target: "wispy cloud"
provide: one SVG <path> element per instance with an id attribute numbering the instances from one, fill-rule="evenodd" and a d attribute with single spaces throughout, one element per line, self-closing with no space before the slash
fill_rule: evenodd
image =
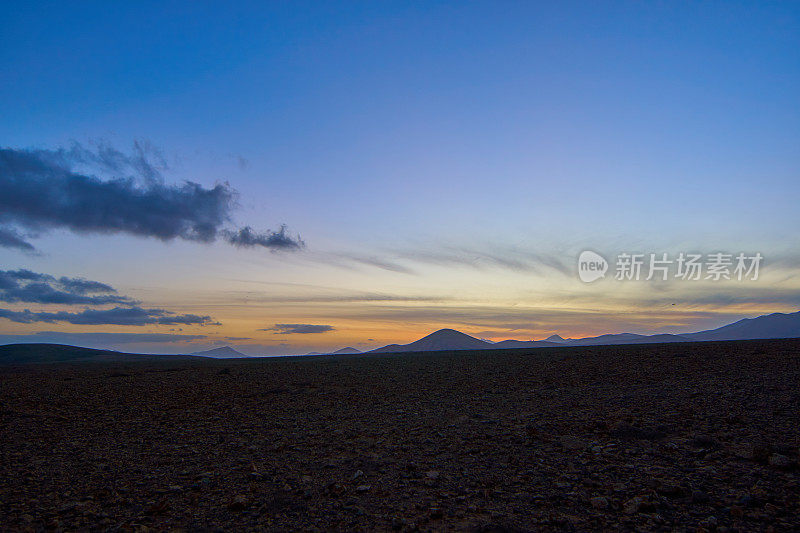
<path id="1" fill-rule="evenodd" d="M 551 254 L 534 252 L 512 247 L 505 247 L 494 245 L 488 245 L 484 247 L 441 246 L 406 250 L 398 250 L 392 253 L 399 258 L 414 262 L 445 266 L 459 266 L 480 269 L 496 268 L 524 272 L 539 272 L 549 270 L 566 274 L 570 273 L 569 268 L 561 259 Z"/>
<path id="2" fill-rule="evenodd" d="M 136 143 L 132 155 L 124 154 L 103 144 L 92 151 L 76 143 L 68 150 L 0 149 L 0 224 L 0 246 L 12 247 L 30 251 L 34 247 L 13 230 L 15 226 L 38 232 L 61 228 L 80 233 L 111 234 L 120 233 L 169 241 L 175 239 L 212 243 L 219 236 L 238 246 L 258 246 L 278 250 L 303 248 L 303 241 L 288 234 L 285 227 L 276 232 L 254 232 L 251 228 L 229 229 L 236 204 L 237 193 L 228 183 L 219 183 L 209 189 L 189 181 L 179 185 L 167 185 L 160 172 L 166 168 L 158 151 L 146 144 Z M 85 168 L 110 175 L 110 179 L 102 179 L 79 169 Z"/>
<path id="3" fill-rule="evenodd" d="M 261 329 L 258 331 L 273 331 L 277 334 L 303 334 L 322 333 L 332 331 L 334 331 L 334 327 L 330 325 L 295 324 L 275 324 L 275 327 Z"/>
<path id="4" fill-rule="evenodd" d="M 307 258 L 314 260 L 325 262 L 338 266 L 351 268 L 356 265 L 362 265 L 404 274 L 418 274 L 420 270 L 412 265 L 428 265 L 469 268 L 478 270 L 499 269 L 521 272 L 542 273 L 555 272 L 567 275 L 572 273 L 562 259 L 553 254 L 532 252 L 511 247 L 505 247 L 494 245 L 484 247 L 430 246 L 408 249 L 391 249 L 383 250 L 378 254 L 367 254 L 352 252 L 319 253 Z"/>

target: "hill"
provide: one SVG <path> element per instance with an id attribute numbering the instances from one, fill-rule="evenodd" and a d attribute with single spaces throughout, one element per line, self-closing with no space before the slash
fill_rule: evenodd
<path id="1" fill-rule="evenodd" d="M 189 355 L 214 358 L 244 358 L 249 356 L 240 352 L 229 346 L 222 347 L 193 353 Z"/>
<path id="2" fill-rule="evenodd" d="M 789 338 L 800 337 L 800 311 L 792 313 L 775 313 L 754 318 L 747 318 L 716 329 L 682 335 L 692 340 L 735 340 L 781 338 Z"/>
<path id="3" fill-rule="evenodd" d="M 463 350 L 475 349 L 478 350 L 492 348 L 494 345 L 463 333 L 452 329 L 441 329 L 409 344 L 402 345 L 394 344 L 389 345 L 373 350 L 367 353 L 405 352 L 420 351 Z"/>
<path id="4" fill-rule="evenodd" d="M 345 347 L 340 349 L 333 352 L 331 353 L 335 355 L 354 354 L 362 353 L 361 350 L 351 347 Z"/>
<path id="5" fill-rule="evenodd" d="M 172 358 L 181 358 L 186 356 L 134 354 L 105 350 L 100 350 L 66 345 L 52 344 L 11 344 L 0 346 L 0 364 L 56 363 L 61 362 L 106 362 L 140 360 Z"/>

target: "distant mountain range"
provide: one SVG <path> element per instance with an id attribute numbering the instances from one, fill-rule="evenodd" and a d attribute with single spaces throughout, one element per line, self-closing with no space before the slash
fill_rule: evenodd
<path id="1" fill-rule="evenodd" d="M 191 353 L 190 355 L 214 358 L 243 358 L 250 357 L 229 346 L 225 346 L 223 347 Z"/>
<path id="2" fill-rule="evenodd" d="M 482 340 L 452 329 L 442 329 L 409 344 L 391 344 L 365 353 L 370 354 L 429 351 L 481 350 L 604 345 L 737 340 L 781 338 L 800 338 L 800 311 L 792 313 L 776 313 L 742 320 L 714 329 L 690 333 L 674 334 L 641 335 L 629 333 L 611 334 L 574 339 L 553 335 L 544 340 L 535 341 L 506 340 L 494 343 Z M 96 361 L 124 361 L 146 358 L 156 360 L 189 358 L 189 355 L 142 355 L 53 344 L 10 344 L 0 346 L 0 364 L 9 364 Z M 244 358 L 249 357 L 229 346 L 189 354 L 193 356 L 213 358 Z M 362 352 L 352 347 L 346 347 L 326 355 L 358 354 Z"/>
<path id="3" fill-rule="evenodd" d="M 355 354 L 364 353 L 356 348 L 350 347 L 345 347 L 340 349 L 333 352 L 309 352 L 304 355 L 336 355 Z"/>
<path id="4" fill-rule="evenodd" d="M 494 343 L 482 340 L 452 329 L 441 329 L 409 344 L 391 344 L 366 353 L 388 353 L 422 351 L 506 349 L 544 347 L 632 344 L 730 340 L 738 340 L 800 337 L 800 311 L 793 313 L 776 313 L 738 321 L 720 328 L 691 333 L 643 335 L 629 333 L 609 334 L 586 338 L 566 339 L 556 334 L 540 341 L 533 340 L 529 341 L 509 340 Z"/>

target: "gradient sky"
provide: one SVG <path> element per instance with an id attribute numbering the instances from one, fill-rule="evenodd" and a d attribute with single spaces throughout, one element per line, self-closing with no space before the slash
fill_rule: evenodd
<path id="1" fill-rule="evenodd" d="M 800 308 L 800 97 L 800 2 L 401 2 L 281 3 L 207 2 L 66 3 L 13 2 L 5 5 L 0 25 L 0 146 L 15 150 L 110 146 L 128 154 L 137 140 L 167 164 L 161 173 L 166 184 L 228 182 L 239 194 L 231 225 L 276 230 L 284 223 L 306 243 L 303 250 L 282 250 L 152 238 L 120 232 L 76 232 L 67 227 L 38 231 L 16 228 L 37 250 L 0 248 L 0 270 L 26 269 L 43 274 L 100 281 L 149 308 L 213 317 L 208 324 L 89 325 L 0 319 L 0 343 L 38 338 L 133 351 L 178 352 L 231 344 L 250 354 L 287 354 L 408 342 L 443 326 L 492 340 L 574 336 L 628 331 L 638 333 L 694 331 L 769 312 Z M 744 282 L 582 282 L 577 278 L 576 256 L 587 248 L 612 258 L 620 252 L 761 252 L 765 257 L 760 280 Z M 2 310 L 81 312 L 86 306 L 0 301 Z M 331 326 L 332 330 L 313 333 L 286 333 L 275 324 Z M 120 177 L 101 169 L 82 169 L 103 180 Z"/>

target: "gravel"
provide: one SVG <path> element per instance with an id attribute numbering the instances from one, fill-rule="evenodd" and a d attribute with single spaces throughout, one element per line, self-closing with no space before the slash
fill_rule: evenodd
<path id="1" fill-rule="evenodd" d="M 425 354 L 284 358 L 254 360 L 32 365 L 0 368 L 0 530 L 36 531 L 45 530 L 385 530 L 404 531 L 647 530 L 735 531 L 800 529 L 800 479 L 797 464 L 800 439 L 800 341 L 786 340 Z"/>

